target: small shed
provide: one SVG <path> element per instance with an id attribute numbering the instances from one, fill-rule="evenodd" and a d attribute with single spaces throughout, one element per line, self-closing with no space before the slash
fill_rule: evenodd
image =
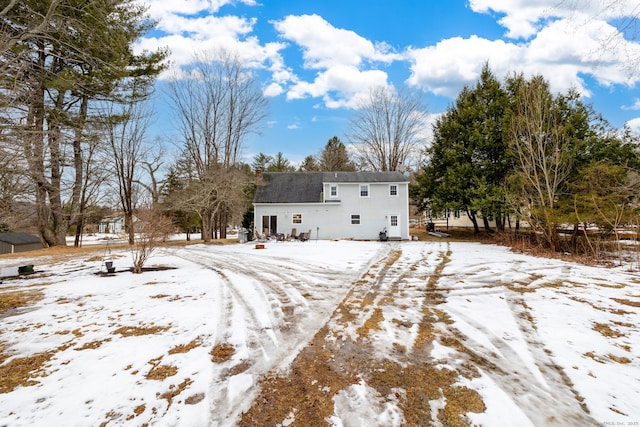
<path id="1" fill-rule="evenodd" d="M 0 234 L 0 254 L 9 254 L 18 252 L 22 252 L 40 249 L 42 249 L 43 245 L 39 237 L 25 232 L 5 232 Z"/>

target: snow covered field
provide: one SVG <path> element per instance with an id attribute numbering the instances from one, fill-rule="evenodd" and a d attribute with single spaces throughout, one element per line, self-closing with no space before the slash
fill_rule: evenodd
<path id="1" fill-rule="evenodd" d="M 640 274 L 616 269 L 597 268 L 516 254 L 500 246 L 442 241 L 428 242 L 356 242 L 352 241 L 270 242 L 260 251 L 253 244 L 197 245 L 161 248 L 147 265 L 171 267 L 134 276 L 126 270 L 132 265 L 127 251 L 113 253 L 117 273 L 106 276 L 101 253 L 50 257 L 0 258 L 2 274 L 7 276 L 26 263 L 35 263 L 36 274 L 1 281 L 0 293 L 33 295 L 33 302 L 0 314 L 0 426 L 69 426 L 130 425 L 185 426 L 296 425 L 371 426 L 472 424 L 490 426 L 640 425 Z M 13 384 L 8 378 L 27 362 L 34 362 L 30 375 Z"/>

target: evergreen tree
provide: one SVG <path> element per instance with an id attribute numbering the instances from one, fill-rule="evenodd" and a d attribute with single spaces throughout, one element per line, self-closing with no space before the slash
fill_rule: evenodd
<path id="1" fill-rule="evenodd" d="M 455 103 L 435 122 L 433 142 L 427 151 L 428 159 L 422 171 L 418 176 L 418 184 L 412 192 L 422 209 L 430 208 L 436 214 L 451 210 L 465 211 L 473 224 L 475 231 L 479 232 L 478 213 L 483 218 L 485 231 L 489 231 L 489 219 L 494 218 L 498 229 L 504 228 L 506 212 L 506 200 L 504 192 L 504 182 L 510 164 L 505 135 L 505 123 L 509 116 L 509 107 L 507 94 L 490 70 L 486 63 L 475 88 L 465 87 L 458 96 Z"/>
<path id="2" fill-rule="evenodd" d="M 320 167 L 315 157 L 311 155 L 310 155 L 306 157 L 305 158 L 299 169 L 300 171 L 305 172 L 316 172 L 320 170 Z"/>
<path id="3" fill-rule="evenodd" d="M 50 245 L 65 245 L 70 219 L 63 206 L 68 205 L 72 214 L 85 203 L 81 194 L 87 168 L 85 155 L 87 135 L 97 127 L 97 118 L 91 116 L 91 106 L 97 103 L 135 100 L 148 95 L 151 84 L 163 67 L 166 51 L 133 53 L 133 43 L 152 28 L 153 23 L 147 19 L 144 8 L 132 0 L 23 0 L 3 9 L 0 35 L 2 54 L 0 58 L 0 97 L 2 121 L 10 128 L 17 147 L 21 147 L 29 178 L 33 183 L 39 230 L 44 241 Z M 63 202 L 66 186 L 64 165 L 73 165 L 73 178 L 71 188 L 71 204 Z"/>
<path id="4" fill-rule="evenodd" d="M 350 159 L 345 146 L 336 135 L 329 140 L 323 149 L 320 154 L 320 170 L 325 171 L 355 171 L 356 169 L 354 164 Z"/>
<path id="5" fill-rule="evenodd" d="M 257 154 L 259 155 L 254 156 L 254 159 L 251 165 L 251 167 L 254 172 L 261 171 L 266 171 L 268 167 L 273 161 L 273 157 L 269 155 L 262 153 Z"/>
<path id="6" fill-rule="evenodd" d="M 289 159 L 285 158 L 283 152 L 278 152 L 271 163 L 268 165 L 266 170 L 269 172 L 290 172 L 296 169 L 291 165 Z"/>

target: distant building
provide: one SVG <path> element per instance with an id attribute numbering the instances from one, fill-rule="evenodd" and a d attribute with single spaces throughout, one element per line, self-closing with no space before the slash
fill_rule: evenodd
<path id="1" fill-rule="evenodd" d="M 0 254 L 8 254 L 35 250 L 43 248 L 43 245 L 39 237 L 25 232 L 5 232 L 0 234 Z"/>
<path id="2" fill-rule="evenodd" d="M 125 232 L 125 221 L 124 216 L 120 215 L 119 216 L 115 216 L 103 218 L 100 222 L 99 227 L 99 233 L 112 233 L 116 234 Z"/>

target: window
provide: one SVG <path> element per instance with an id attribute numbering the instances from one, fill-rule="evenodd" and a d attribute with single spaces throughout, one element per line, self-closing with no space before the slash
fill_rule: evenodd
<path id="1" fill-rule="evenodd" d="M 360 197 L 369 197 L 369 185 L 367 184 L 361 184 L 360 187 Z"/>
<path id="2" fill-rule="evenodd" d="M 294 213 L 296 214 L 292 214 L 292 223 L 295 224 L 302 224 L 302 214 L 300 213 Z"/>
<path id="3" fill-rule="evenodd" d="M 351 217 L 351 224 L 354 225 L 359 225 L 360 223 L 360 215 L 358 214 L 352 214 Z"/>
<path id="4" fill-rule="evenodd" d="M 390 184 L 389 189 L 389 195 L 392 196 L 398 196 L 398 186 L 395 184 Z"/>
<path id="5" fill-rule="evenodd" d="M 397 227 L 398 225 L 398 216 L 396 215 L 391 215 L 390 220 L 390 226 L 393 227 Z"/>
<path id="6" fill-rule="evenodd" d="M 330 185 L 330 197 L 337 197 L 338 195 L 338 189 L 337 185 Z"/>

